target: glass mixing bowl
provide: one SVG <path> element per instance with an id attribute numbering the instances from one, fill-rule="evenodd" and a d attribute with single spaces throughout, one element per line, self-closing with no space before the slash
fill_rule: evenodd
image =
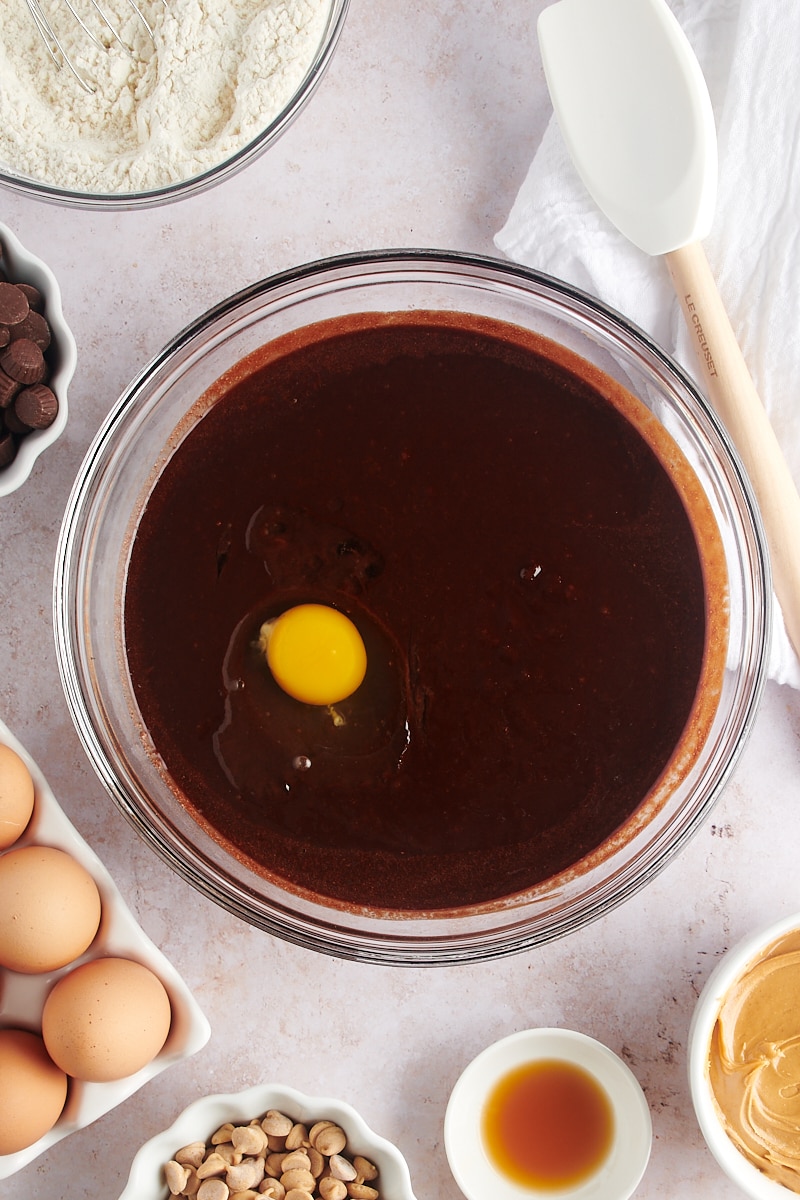
<path id="1" fill-rule="evenodd" d="M 742 468 L 714 414 L 686 376 L 651 340 L 619 315 L 568 285 L 512 264 L 460 254 L 410 250 L 346 256 L 301 267 L 249 287 L 211 310 L 176 337 L 143 371 L 117 402 L 88 452 L 69 499 L 58 546 L 54 593 L 55 636 L 60 670 L 70 710 L 91 762 L 114 800 L 148 844 L 194 887 L 245 921 L 295 943 L 340 957 L 405 965 L 452 964 L 496 957 L 553 940 L 599 917 L 640 889 L 680 850 L 711 810 L 737 759 L 753 721 L 764 681 L 769 633 L 769 569 L 758 515 Z M 417 309 L 455 311 L 503 320 L 549 338 L 587 359 L 639 397 L 665 426 L 693 468 L 721 535 L 728 580 L 730 635 L 718 689 L 705 699 L 711 714 L 707 733 L 687 769 L 672 773 L 658 803 L 638 814 L 623 838 L 611 839 L 604 852 L 522 894 L 483 908 L 422 917 L 346 910 L 297 895 L 265 879 L 222 848 L 185 810 L 147 749 L 126 663 L 122 604 L 129 551 L 137 517 L 155 475 L 193 419 L 187 415 L 202 395 L 229 369 L 270 340 L 321 320 L 355 313 L 408 311 Z"/>
<path id="2" fill-rule="evenodd" d="M 128 210 L 153 207 L 203 192 L 235 174 L 268 149 L 292 123 L 313 95 L 331 60 L 343 28 L 350 0 L 331 0 L 320 41 L 309 61 L 301 81 L 280 112 L 273 117 L 258 134 L 221 161 L 186 178 L 146 190 L 99 192 L 66 188 L 45 177 L 34 177 L 0 158 L 0 184 L 14 191 L 71 207 L 98 210 Z M 62 65 L 58 74 L 60 95 L 69 95 L 71 88 L 79 98 L 83 93 Z M 56 72 L 59 68 L 46 61 L 46 69 Z"/>

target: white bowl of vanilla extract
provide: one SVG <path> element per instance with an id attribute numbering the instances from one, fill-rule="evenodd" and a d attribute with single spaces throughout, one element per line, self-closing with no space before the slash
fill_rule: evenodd
<path id="1" fill-rule="evenodd" d="M 581 1032 L 558 1028 L 539 1028 L 516 1032 L 486 1048 L 465 1068 L 452 1091 L 445 1118 L 445 1147 L 451 1171 L 466 1200 L 518 1200 L 545 1197 L 571 1200 L 628 1200 L 639 1184 L 649 1161 L 652 1138 L 651 1116 L 642 1088 L 628 1066 L 604 1044 Z"/>

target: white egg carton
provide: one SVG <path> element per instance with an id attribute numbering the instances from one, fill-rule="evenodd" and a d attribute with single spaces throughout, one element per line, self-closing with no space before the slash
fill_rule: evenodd
<path id="1" fill-rule="evenodd" d="M 53 1129 L 28 1148 L 9 1155 L 0 1155 L 0 1179 L 9 1177 L 67 1135 L 90 1124 L 123 1101 L 166 1068 L 198 1052 L 210 1038 L 210 1025 L 177 971 L 136 922 L 103 863 L 75 829 L 58 804 L 40 769 L 0 720 L 0 742 L 8 745 L 24 760 L 32 776 L 35 790 L 34 812 L 26 832 L 10 849 L 36 843 L 61 849 L 72 855 L 93 877 L 101 894 L 102 916 L 99 930 L 89 949 L 75 961 L 56 971 L 29 976 L 0 968 L 0 1027 L 17 1027 L 40 1033 L 39 1021 L 46 996 L 55 980 L 81 963 L 102 956 L 130 957 L 150 968 L 164 984 L 172 1005 L 172 1025 L 165 1045 L 153 1061 L 133 1075 L 108 1083 L 90 1083 L 71 1080 L 65 1109 Z"/>

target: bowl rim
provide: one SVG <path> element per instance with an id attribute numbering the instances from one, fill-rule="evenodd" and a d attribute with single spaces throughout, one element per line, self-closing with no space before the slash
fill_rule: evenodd
<path id="1" fill-rule="evenodd" d="M 224 1121 L 247 1120 L 262 1116 L 269 1108 L 275 1108 L 304 1124 L 316 1114 L 315 1120 L 334 1119 L 344 1130 L 353 1146 L 353 1153 L 374 1158 L 382 1176 L 388 1171 L 391 1189 L 380 1194 L 386 1200 L 415 1200 L 408 1163 L 397 1146 L 373 1130 L 357 1110 L 343 1100 L 305 1094 L 292 1086 L 276 1083 L 257 1084 L 235 1093 L 219 1093 L 198 1098 L 183 1109 L 168 1128 L 156 1134 L 140 1147 L 131 1164 L 128 1181 L 118 1200 L 158 1200 L 167 1194 L 166 1184 L 160 1181 L 160 1193 L 155 1175 L 179 1148 L 193 1141 L 207 1139 Z"/>
<path id="2" fill-rule="evenodd" d="M 772 944 L 788 934 L 800 930 L 800 912 L 794 912 L 772 921 L 745 935 L 725 952 L 710 974 L 695 1005 L 690 1024 L 688 1039 L 687 1071 L 695 1115 L 706 1144 L 720 1167 L 753 1200 L 785 1200 L 796 1194 L 765 1175 L 739 1151 L 722 1126 L 713 1097 L 707 1068 L 708 1050 L 716 1020 L 728 990 L 746 971 L 750 963 Z"/>
<path id="3" fill-rule="evenodd" d="M 52 269 L 39 257 L 26 248 L 14 232 L 5 224 L 0 221 L 0 245 L 2 260 L 17 278 L 13 281 L 32 283 L 42 292 L 48 321 L 57 355 L 57 360 L 48 383 L 58 398 L 59 408 L 55 420 L 44 430 L 35 430 L 21 439 L 16 456 L 11 463 L 0 471 L 0 497 L 11 494 L 28 479 L 39 456 L 60 437 L 67 425 L 69 408 L 68 391 L 77 366 L 77 345 L 73 334 L 64 317 L 60 285 Z"/>
<path id="4" fill-rule="evenodd" d="M 332 279 L 338 288 L 358 277 L 368 284 L 384 281 L 394 271 L 413 281 L 444 278 L 450 283 L 525 294 L 544 294 L 548 304 L 597 323 L 604 336 L 622 333 L 662 369 L 712 436 L 724 461 L 752 562 L 754 636 L 748 643 L 748 686 L 736 707 L 737 742 L 726 759 L 715 764 L 715 787 L 677 833 L 671 828 L 669 846 L 656 838 L 648 859 L 619 895 L 616 877 L 594 897 L 590 911 L 582 910 L 581 924 L 594 920 L 640 889 L 666 865 L 698 829 L 722 791 L 751 730 L 765 681 L 771 613 L 768 558 L 760 517 L 741 463 L 715 414 L 679 365 L 629 320 L 587 293 L 541 272 L 503 260 L 464 252 L 403 248 L 344 254 L 297 266 L 257 282 L 224 299 L 178 333 L 129 385 L 99 430 L 74 483 L 59 536 L 54 581 L 54 630 L 61 678 L 77 731 L 105 787 L 140 833 L 172 868 L 209 897 L 244 919 L 285 940 L 340 957 L 402 965 L 444 965 L 495 958 L 556 939 L 575 926 L 572 908 L 548 929 L 531 932 L 513 923 L 488 939 L 441 934 L 433 921 L 426 922 L 424 945 L 410 920 L 402 931 L 395 920 L 391 933 L 377 949 L 374 938 L 337 925 L 335 912 L 314 923 L 271 901 L 270 912 L 253 915 L 251 893 L 223 899 L 193 865 L 190 869 L 133 806 L 104 757 L 83 700 L 75 665 L 71 662 L 73 629 L 71 595 L 76 569 L 72 561 L 80 535 L 81 513 L 95 477 L 102 474 L 104 446 L 115 438 L 128 410 L 151 375 L 167 368 L 172 355 L 193 359 L 193 340 L 237 311 L 248 313 L 265 297 L 273 304 L 287 297 L 294 303 Z"/>
<path id="5" fill-rule="evenodd" d="M 302 80 L 284 107 L 262 131 L 222 162 L 184 180 L 141 191 L 110 193 L 82 192 L 45 183 L 16 172 L 0 160 L 0 186 L 43 202 L 90 210 L 128 210 L 152 208 L 203 193 L 215 185 L 236 175 L 269 148 L 291 125 L 308 103 L 328 69 L 342 32 L 351 0 L 331 0 L 322 37 Z"/>
<path id="6" fill-rule="evenodd" d="M 567 1200 L 628 1200 L 644 1176 L 652 1148 L 652 1119 L 644 1089 L 627 1063 L 606 1044 L 581 1031 L 560 1027 L 538 1027 L 515 1032 L 486 1047 L 465 1067 L 452 1090 L 445 1113 L 444 1138 L 448 1162 L 458 1186 L 469 1200 L 483 1200 L 488 1194 L 497 1200 L 560 1196 Z M 611 1103 L 615 1116 L 615 1139 L 608 1161 L 594 1174 L 573 1188 L 527 1189 L 510 1181 L 494 1168 L 481 1144 L 480 1116 L 487 1099 L 497 1082 L 516 1067 L 540 1060 L 555 1060 L 580 1066 L 599 1083 Z M 631 1145 L 622 1150 L 623 1139 Z"/>

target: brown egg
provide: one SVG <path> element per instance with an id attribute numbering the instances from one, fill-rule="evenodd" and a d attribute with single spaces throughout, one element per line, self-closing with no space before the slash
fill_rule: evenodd
<path id="1" fill-rule="evenodd" d="M 34 784 L 27 766 L 18 754 L 10 747 L 0 743 L 0 851 L 10 846 L 21 836 L 28 824 L 34 808 Z"/>
<path id="2" fill-rule="evenodd" d="M 12 1154 L 33 1144 L 53 1127 L 62 1112 L 66 1099 L 68 1082 L 66 1074 L 52 1062 L 40 1037 L 32 1033 L 20 1030 L 4 1029 L 0 1031 L 0 1155 Z"/>
<path id="3" fill-rule="evenodd" d="M 89 947 L 97 932 L 101 915 L 101 901 L 96 883 L 88 871 L 69 854 L 56 848 L 32 845 L 11 850 L 0 858 L 0 965 L 25 974 L 39 973 L 59 968 L 73 961 Z"/>
<path id="4" fill-rule="evenodd" d="M 156 975 L 142 964 L 122 958 L 100 958 L 82 964 L 60 979 L 48 995 L 42 1015 L 42 1032 L 49 1055 L 69 1075 L 84 1081 L 105 1082 L 131 1075 L 149 1063 L 160 1051 L 168 1035 L 171 1021 L 171 1006 L 166 990 Z"/>

